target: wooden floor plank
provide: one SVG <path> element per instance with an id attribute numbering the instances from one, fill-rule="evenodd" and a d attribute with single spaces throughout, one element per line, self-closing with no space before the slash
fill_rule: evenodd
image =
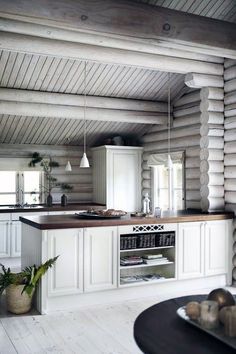
<path id="1" fill-rule="evenodd" d="M 16 354 L 17 352 L 14 347 L 7 334 L 5 330 L 2 325 L 1 320 L 0 323 L 0 354 Z"/>

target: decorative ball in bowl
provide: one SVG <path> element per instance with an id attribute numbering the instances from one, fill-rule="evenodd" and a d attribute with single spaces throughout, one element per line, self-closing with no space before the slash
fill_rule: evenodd
<path id="1" fill-rule="evenodd" d="M 220 309 L 226 306 L 231 306 L 235 305 L 235 300 L 232 294 L 227 290 L 223 288 L 219 288 L 212 290 L 208 295 L 207 300 L 209 300 L 216 301 L 218 304 Z"/>

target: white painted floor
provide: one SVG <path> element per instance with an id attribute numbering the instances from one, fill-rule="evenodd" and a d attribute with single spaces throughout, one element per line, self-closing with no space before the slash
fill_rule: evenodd
<path id="1" fill-rule="evenodd" d="M 133 324 L 137 316 L 146 308 L 161 301 L 171 298 L 191 294 L 191 292 L 176 292 L 164 296 L 144 298 L 123 303 L 110 304 L 80 309 L 73 312 L 69 311 L 59 312 L 43 316 L 37 315 L 7 316 L 2 314 L 0 320 L 0 354 L 7 354 L 16 353 L 25 354 L 54 353 L 58 354 L 62 353 L 91 354 L 139 354 L 141 353 L 134 341 L 133 336 Z M 234 294 L 236 294 L 236 288 L 227 288 Z M 197 293 L 209 293 L 210 289 L 206 289 Z"/>

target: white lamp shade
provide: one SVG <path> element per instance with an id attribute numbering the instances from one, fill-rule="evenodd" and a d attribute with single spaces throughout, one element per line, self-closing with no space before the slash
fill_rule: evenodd
<path id="1" fill-rule="evenodd" d="M 85 152 L 84 154 L 83 152 L 83 156 L 80 163 L 80 167 L 82 168 L 86 168 L 90 167 L 88 159 Z"/>
<path id="2" fill-rule="evenodd" d="M 173 167 L 173 162 L 171 158 L 170 154 L 168 154 L 167 163 L 167 165 L 168 169 L 172 169 Z"/>
<path id="3" fill-rule="evenodd" d="M 69 171 L 68 172 L 72 171 L 72 169 L 70 161 L 68 161 L 65 168 L 65 171 Z"/>

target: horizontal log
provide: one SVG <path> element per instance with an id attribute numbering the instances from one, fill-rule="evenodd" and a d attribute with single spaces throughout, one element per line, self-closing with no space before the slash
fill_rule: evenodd
<path id="1" fill-rule="evenodd" d="M 219 112 L 202 112 L 200 116 L 200 122 L 203 124 L 223 124 L 224 122 L 224 114 Z"/>
<path id="2" fill-rule="evenodd" d="M 232 116 L 234 117 L 225 118 L 224 125 L 224 127 L 226 131 L 231 129 L 235 129 L 236 127 L 236 116 Z"/>
<path id="3" fill-rule="evenodd" d="M 204 198 L 212 197 L 221 198 L 219 197 L 223 198 L 224 196 L 224 186 L 209 186 L 203 185 L 205 186 L 201 186 L 200 193 L 203 199 Z"/>
<path id="4" fill-rule="evenodd" d="M 213 161 L 201 160 L 200 165 L 200 172 L 202 173 L 206 172 L 206 173 L 210 172 L 215 173 L 223 173 L 224 171 L 224 165 L 223 161 Z"/>
<path id="5" fill-rule="evenodd" d="M 201 202 L 201 206 L 203 211 L 223 211 L 224 209 L 224 198 L 214 198 L 213 197 L 206 199 L 202 199 Z"/>
<path id="6" fill-rule="evenodd" d="M 200 178 L 200 168 L 186 168 L 185 173 L 186 180 L 192 179 L 196 179 Z"/>
<path id="7" fill-rule="evenodd" d="M 224 88 L 225 93 L 227 93 L 231 92 L 236 91 L 236 79 L 231 80 L 226 82 L 225 81 Z"/>
<path id="8" fill-rule="evenodd" d="M 73 203 L 78 202 L 78 200 L 82 202 L 92 202 L 93 195 L 91 194 L 93 193 L 89 193 L 85 192 L 87 193 L 73 193 L 67 194 L 68 200 L 68 202 Z M 61 197 L 62 193 L 52 193 L 54 203 L 60 203 L 61 199 Z"/>
<path id="9" fill-rule="evenodd" d="M 170 131 L 170 137 L 171 141 L 174 141 L 174 139 L 179 138 L 185 136 L 185 137 L 199 134 L 200 124 L 192 126 L 189 126 L 184 129 L 183 128 L 179 129 L 173 129 L 173 127 Z M 151 142 L 167 140 L 168 138 L 168 131 L 166 130 L 167 131 L 162 131 L 158 133 L 152 133 L 146 134 L 140 139 L 142 143 L 146 143 Z"/>
<path id="10" fill-rule="evenodd" d="M 43 55 L 69 59 L 75 59 L 101 62 L 109 64 L 128 65 L 149 69 L 184 74 L 188 72 L 196 72 L 204 74 L 208 73 L 214 75 L 222 75 L 223 71 L 223 68 L 221 64 L 215 64 L 197 61 L 198 60 L 185 59 L 160 55 L 150 54 L 128 50 L 124 50 L 85 44 L 62 41 L 56 41 L 49 39 L 41 38 L 34 36 L 29 36 L 4 32 L 0 32 L 0 49 L 14 51 L 24 52 L 30 54 Z"/>
<path id="11" fill-rule="evenodd" d="M 147 193 L 150 197 L 151 193 L 151 189 L 144 188 L 143 190 L 142 188 L 142 195 L 144 198 Z"/>
<path id="12" fill-rule="evenodd" d="M 11 0 L 11 2 L 5 0 L 1 0 L 2 18 L 5 12 L 5 17 L 15 18 L 14 16 L 21 20 L 26 18 L 35 23 L 53 23 L 56 27 L 63 28 L 69 28 L 81 31 L 91 31 L 97 33 L 109 34 L 113 36 L 130 37 L 137 40 L 141 39 L 145 39 L 152 43 L 167 41 L 171 49 L 175 45 L 190 51 L 197 47 L 199 52 L 206 52 L 210 51 L 212 55 L 221 56 L 223 51 L 225 57 L 234 57 L 235 51 L 235 28 L 234 24 L 228 22 L 224 24 L 214 19 L 206 18 L 200 18 L 191 14 L 185 15 L 185 14 L 161 7 L 153 7 L 138 3 L 134 6 L 132 2 L 124 2 L 118 3 L 114 1 L 105 2 L 101 1 L 94 3 L 79 1 L 71 1 L 65 5 L 59 1 L 55 0 L 47 1 L 40 6 L 36 0 L 31 0 L 30 7 L 27 1 L 18 3 L 18 0 Z M 169 22 L 169 29 L 163 30 L 167 18 Z M 80 17 L 82 13 L 84 18 Z"/>
<path id="13" fill-rule="evenodd" d="M 209 73 L 204 75 L 193 72 L 191 73 L 189 72 L 185 77 L 185 83 L 188 87 L 197 88 L 208 87 L 212 87 L 223 88 L 224 86 L 224 81 L 222 76 L 211 75 L 210 71 Z"/>
<path id="14" fill-rule="evenodd" d="M 214 112 L 224 112 L 224 104 L 223 100 L 216 100 L 204 99 L 206 100 L 202 100 L 200 106 L 200 111 L 203 112 L 209 111 Z"/>
<path id="15" fill-rule="evenodd" d="M 174 149 L 179 148 L 184 149 L 185 147 L 198 146 L 199 146 L 200 136 L 198 135 L 194 136 L 189 136 L 184 139 L 182 138 L 184 137 L 178 138 L 177 138 L 173 141 L 171 141 L 171 149 Z M 144 146 L 144 150 L 145 152 L 152 151 L 156 150 L 157 152 L 161 150 L 167 150 L 168 146 L 168 141 L 159 141 L 161 142 L 146 143 Z"/>
<path id="16" fill-rule="evenodd" d="M 224 173 L 224 175 L 226 179 L 229 178 L 236 178 L 236 166 L 225 166 Z"/>
<path id="17" fill-rule="evenodd" d="M 186 201 L 200 201 L 201 199 L 200 191 L 199 190 L 197 191 L 191 191 L 187 190 L 186 193 Z"/>
<path id="18" fill-rule="evenodd" d="M 227 166 L 235 166 L 236 164 L 236 153 L 234 154 L 226 154 L 224 157 L 224 165 Z"/>
<path id="19" fill-rule="evenodd" d="M 199 157 L 200 152 L 200 148 L 198 147 L 190 147 L 192 148 L 187 148 L 185 152 L 185 154 L 186 158 L 191 157 Z"/>
<path id="20" fill-rule="evenodd" d="M 227 81 L 234 79 L 236 79 L 236 65 L 234 66 L 232 66 L 224 70 L 224 80 Z"/>
<path id="21" fill-rule="evenodd" d="M 186 208 L 189 209 L 200 209 L 201 205 L 200 201 L 186 201 Z"/>
<path id="22" fill-rule="evenodd" d="M 51 145 L 38 145 L 36 144 L 32 146 L 31 144 L 0 144 L 0 155 L 3 156 L 18 156 L 27 157 L 31 156 L 32 152 L 36 151 L 40 153 L 42 155 L 46 155 L 47 157 L 50 151 L 50 156 L 54 156 L 58 158 L 57 159 L 60 157 L 73 157 L 73 156 L 80 160 L 82 156 L 83 152 L 83 146 Z M 90 149 L 88 150 L 89 156 L 91 156 Z"/>
<path id="23" fill-rule="evenodd" d="M 191 125 L 195 125 L 200 123 L 200 113 L 196 113 L 194 114 L 186 115 L 173 119 L 173 128 L 187 127 L 187 126 Z"/>
<path id="24" fill-rule="evenodd" d="M 236 103 L 235 103 L 233 104 L 232 104 L 225 106 L 225 109 L 224 114 L 226 118 L 229 117 L 236 116 Z"/>
<path id="25" fill-rule="evenodd" d="M 0 18 L 0 30 L 6 32 L 15 33 L 33 36 L 55 40 L 60 40 L 70 42 L 80 43 L 127 50 L 131 50 L 145 53 L 156 54 L 191 59 L 214 63 L 223 63 L 223 58 L 217 57 L 212 55 L 202 54 L 197 52 L 180 49 L 169 48 L 163 45 L 164 43 L 156 43 L 147 42 L 146 39 L 132 40 L 130 36 L 128 42 L 126 38 L 104 35 L 97 32 L 88 32 L 62 28 L 56 27 L 52 27 L 52 25 L 45 25 L 27 22 L 5 18 Z"/>
<path id="26" fill-rule="evenodd" d="M 0 88 L 0 100 L 7 101 L 31 103 L 41 103 L 53 105 L 62 105 L 69 106 L 84 107 L 84 95 L 79 95 L 47 92 L 13 89 L 4 88 Z M 86 107 L 96 108 L 111 109 L 128 110 L 137 111 L 158 112 L 167 113 L 168 110 L 167 103 L 161 102 L 155 102 L 139 100 L 126 99 L 105 97 L 93 96 L 86 95 Z"/>
<path id="27" fill-rule="evenodd" d="M 225 182 L 224 187 L 225 191 L 235 191 L 236 193 L 236 178 L 225 178 Z"/>
<path id="28" fill-rule="evenodd" d="M 151 179 L 151 171 L 143 171 L 142 174 L 142 178 L 145 179 Z"/>
<path id="29" fill-rule="evenodd" d="M 82 120 L 84 117 L 84 108 L 80 107 L 69 106 L 61 105 L 54 105 L 39 103 L 11 102 L 13 101 L 0 101 L 0 114 L 4 114 L 20 116 L 33 116 L 42 117 L 65 118 Z M 112 109 L 92 108 L 88 107 L 86 110 L 86 120 L 108 121 L 137 123 L 148 124 L 165 124 L 167 120 L 167 115 L 163 113 L 158 114 L 153 112 L 149 112 L 125 110 Z"/>
<path id="30" fill-rule="evenodd" d="M 224 138 L 225 142 L 235 141 L 236 139 L 236 127 L 235 129 L 227 130 L 225 131 Z"/>
<path id="31" fill-rule="evenodd" d="M 232 191 L 228 192 L 226 192 L 225 195 L 225 201 L 226 203 L 230 203 L 232 204 L 236 203 L 236 192 Z"/>
<path id="32" fill-rule="evenodd" d="M 224 147 L 224 139 L 221 137 L 214 137 L 203 136 L 200 140 L 200 148 L 218 149 L 223 149 Z"/>
<path id="33" fill-rule="evenodd" d="M 142 187 L 147 189 L 151 189 L 151 180 L 143 180 L 142 183 Z"/>
<path id="34" fill-rule="evenodd" d="M 221 88 L 207 87 L 205 87 L 200 90 L 200 97 L 203 101 L 207 99 L 214 100 L 223 100 L 224 98 L 224 90 Z"/>
<path id="35" fill-rule="evenodd" d="M 200 160 L 199 156 L 197 157 L 186 157 L 185 160 L 185 167 L 188 168 L 199 168 L 200 166 Z"/>
<path id="36" fill-rule="evenodd" d="M 224 152 L 225 154 L 236 153 L 236 142 L 225 142 L 224 147 Z"/>
<path id="37" fill-rule="evenodd" d="M 222 173 L 201 173 L 200 175 L 200 179 L 201 185 L 214 186 L 223 186 L 224 184 L 224 174 Z"/>
<path id="38" fill-rule="evenodd" d="M 191 190 L 200 190 L 200 179 L 198 178 L 194 178 L 196 179 L 186 179 L 186 191 Z"/>
<path id="39" fill-rule="evenodd" d="M 151 168 L 152 167 L 148 166 L 147 161 L 143 161 L 142 166 L 142 170 L 144 171 L 145 170 L 150 171 Z"/>
<path id="40" fill-rule="evenodd" d="M 224 135 L 224 126 L 222 125 L 206 124 L 202 124 L 200 130 L 200 134 L 201 136 L 218 137 L 223 137 Z"/>
<path id="41" fill-rule="evenodd" d="M 179 99 L 175 102 L 174 107 L 178 107 L 182 106 L 186 104 L 198 102 L 200 101 L 200 90 L 192 92 L 191 93 L 185 94 Z"/>
<path id="42" fill-rule="evenodd" d="M 234 213 L 236 216 L 236 204 L 225 203 L 225 211 L 235 212 Z"/>
<path id="43" fill-rule="evenodd" d="M 236 60 L 234 59 L 225 58 L 224 63 L 224 68 L 226 69 L 232 66 L 235 66 L 236 64 Z"/>
<path id="44" fill-rule="evenodd" d="M 236 103 L 236 91 L 232 91 L 234 92 L 230 92 L 226 94 L 225 93 L 224 99 L 224 103 L 226 106 L 232 104 Z"/>
<path id="45" fill-rule="evenodd" d="M 197 106 L 194 106 L 187 108 L 175 110 L 173 112 L 173 117 L 176 118 L 185 116 L 194 114 L 200 112 L 200 105 L 195 105 Z"/>
<path id="46" fill-rule="evenodd" d="M 200 152 L 200 160 L 215 161 L 223 161 L 224 159 L 224 151 L 221 149 L 214 149 L 203 148 Z"/>

